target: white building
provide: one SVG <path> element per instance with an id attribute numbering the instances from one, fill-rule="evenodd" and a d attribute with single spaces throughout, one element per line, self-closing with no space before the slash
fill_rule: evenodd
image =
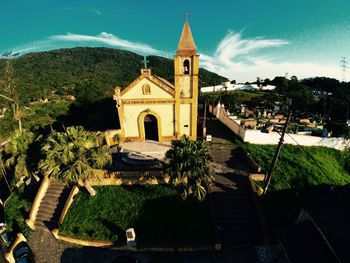
<path id="1" fill-rule="evenodd" d="M 256 84 L 232 84 L 228 82 L 228 83 L 223 84 L 219 85 L 205 87 L 201 87 L 200 90 L 201 92 L 206 93 L 224 91 L 246 90 L 249 91 L 270 91 L 275 89 L 276 87 L 271 85 L 263 86 L 259 86 Z"/>

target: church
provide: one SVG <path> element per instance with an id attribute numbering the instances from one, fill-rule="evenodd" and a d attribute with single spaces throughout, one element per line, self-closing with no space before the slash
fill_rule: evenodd
<path id="1" fill-rule="evenodd" d="M 123 89 L 120 87 L 115 87 L 115 92 L 113 97 L 116 103 L 121 130 L 120 132 L 121 140 L 129 142 L 151 140 L 163 142 L 181 138 L 184 134 L 192 140 L 197 140 L 197 120 L 199 57 L 191 31 L 188 19 L 186 18 L 174 60 L 174 84 L 156 75 L 152 74 L 152 70 L 146 66 L 142 69 L 139 77 Z"/>

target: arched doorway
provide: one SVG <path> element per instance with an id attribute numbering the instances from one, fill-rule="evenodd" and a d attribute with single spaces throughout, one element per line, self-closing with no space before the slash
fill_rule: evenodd
<path id="1" fill-rule="evenodd" d="M 144 123 L 145 139 L 147 140 L 151 140 L 158 141 L 159 139 L 158 128 L 158 124 L 157 119 L 154 115 L 148 114 L 144 117 Z"/>

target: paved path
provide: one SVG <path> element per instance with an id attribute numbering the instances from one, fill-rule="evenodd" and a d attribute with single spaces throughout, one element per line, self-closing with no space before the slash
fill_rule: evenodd
<path id="1" fill-rule="evenodd" d="M 124 151 L 141 153 L 147 155 L 148 155 L 161 160 L 164 159 L 166 151 L 170 149 L 171 147 L 171 143 L 169 142 L 162 142 L 162 143 L 154 141 L 146 141 L 144 142 L 127 142 L 121 143 L 121 145 L 124 149 Z"/>
<path id="2" fill-rule="evenodd" d="M 237 149 L 235 143 L 237 139 L 234 134 L 216 119 L 212 118 L 207 120 L 207 132 L 214 137 L 210 149 L 214 162 L 211 166 L 211 173 L 215 179 L 214 185 L 210 193 L 210 199 L 213 211 L 219 238 L 221 239 L 223 246 L 223 252 L 230 252 L 239 251 L 246 256 L 246 262 L 257 262 L 257 258 L 255 250 L 255 246 L 264 244 L 264 239 L 261 222 L 253 198 L 253 194 L 247 174 L 250 170 L 250 166 L 241 157 L 241 151 Z"/>
<path id="3" fill-rule="evenodd" d="M 35 256 L 35 263 L 61 263 L 61 256 L 65 249 L 69 248 L 70 246 L 66 244 L 58 242 L 54 237 L 50 231 L 46 230 L 35 230 L 33 232 L 28 240 L 28 243 L 33 252 Z"/>

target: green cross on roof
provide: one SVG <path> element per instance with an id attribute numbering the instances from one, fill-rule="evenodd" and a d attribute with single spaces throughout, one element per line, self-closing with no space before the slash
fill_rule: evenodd
<path id="1" fill-rule="evenodd" d="M 146 56 L 144 56 L 144 60 L 142 61 L 144 64 L 144 68 L 147 69 L 147 63 L 150 61 L 148 61 Z"/>

